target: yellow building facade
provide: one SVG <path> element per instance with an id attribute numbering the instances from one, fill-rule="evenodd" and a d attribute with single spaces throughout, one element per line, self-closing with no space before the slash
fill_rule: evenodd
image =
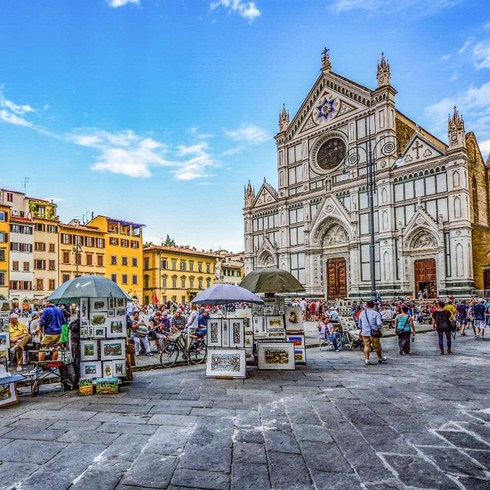
<path id="1" fill-rule="evenodd" d="M 34 225 L 33 270 L 34 274 L 33 278 L 34 300 L 41 300 L 53 292 L 59 286 L 58 259 L 58 250 L 59 240 L 58 236 L 59 226 L 59 219 L 57 215 L 57 206 L 53 202 L 32 198 L 28 198 L 29 213 Z"/>
<path id="2" fill-rule="evenodd" d="M 59 224 L 59 241 L 58 245 L 59 255 L 59 283 L 60 285 L 69 280 L 81 275 L 94 275 L 105 276 L 106 268 L 106 236 L 104 232 L 95 227 L 82 224 L 77 220 L 73 220 L 67 224 Z"/>
<path id="3" fill-rule="evenodd" d="M 88 225 L 97 228 L 106 235 L 106 246 L 105 250 L 106 256 L 105 276 L 115 282 L 127 292 L 132 297 L 141 302 L 143 301 L 143 237 L 142 230 L 145 225 L 128 221 L 117 219 L 99 215 L 90 220 Z"/>
<path id="4" fill-rule="evenodd" d="M 0 295 L 5 298 L 9 298 L 9 233 L 10 211 L 10 207 L 5 205 L 0 204 Z"/>
<path id="5" fill-rule="evenodd" d="M 150 304 L 155 296 L 160 305 L 170 300 L 179 303 L 185 303 L 190 301 L 201 291 L 212 285 L 215 280 L 215 267 L 218 255 L 210 252 L 200 252 L 194 249 L 179 247 L 151 246 L 143 249 L 143 304 Z"/>

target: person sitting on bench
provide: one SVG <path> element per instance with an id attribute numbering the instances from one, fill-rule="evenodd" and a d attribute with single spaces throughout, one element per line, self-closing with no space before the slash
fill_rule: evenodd
<path id="1" fill-rule="evenodd" d="M 25 347 L 31 338 L 31 336 L 27 327 L 24 323 L 19 322 L 18 318 L 19 318 L 18 314 L 12 313 L 10 317 L 9 331 L 11 347 L 11 351 L 14 355 L 16 359 L 17 365 L 17 371 L 22 371 L 23 359 L 23 355 Z"/>

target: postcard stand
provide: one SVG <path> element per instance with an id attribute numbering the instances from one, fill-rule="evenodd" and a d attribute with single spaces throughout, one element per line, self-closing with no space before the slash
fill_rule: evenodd
<path id="1" fill-rule="evenodd" d="M 80 298 L 80 369 L 81 381 L 92 380 L 92 384 L 101 378 L 116 378 L 122 380 L 128 379 L 128 374 L 126 350 L 127 329 L 126 312 L 126 300 L 122 298 Z"/>

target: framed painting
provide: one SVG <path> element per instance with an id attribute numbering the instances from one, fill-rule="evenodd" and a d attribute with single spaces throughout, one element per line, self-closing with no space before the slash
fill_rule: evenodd
<path id="1" fill-rule="evenodd" d="M 126 309 L 123 307 L 119 307 L 115 309 L 115 316 L 126 316 Z"/>
<path id="2" fill-rule="evenodd" d="M 303 348 L 305 347 L 304 340 L 304 335 L 288 335 L 287 334 L 286 339 L 288 342 L 292 342 L 294 345 L 295 349 Z"/>
<path id="3" fill-rule="evenodd" d="M 114 309 L 116 306 L 116 299 L 111 297 L 109 297 L 107 303 L 107 308 L 110 309 Z"/>
<path id="4" fill-rule="evenodd" d="M 113 361 L 106 361 L 102 362 L 102 377 L 107 378 L 113 377 Z"/>
<path id="5" fill-rule="evenodd" d="M 11 302 L 8 300 L 0 300 L 0 317 L 9 319 L 10 315 L 11 307 Z"/>
<path id="6" fill-rule="evenodd" d="M 215 349 L 217 350 L 209 350 L 208 353 L 206 371 L 206 376 L 221 377 L 242 378 L 246 378 L 246 355 L 245 350 Z"/>
<path id="7" fill-rule="evenodd" d="M 10 339 L 9 332 L 0 332 L 0 350 L 6 350 L 10 349 Z"/>
<path id="8" fill-rule="evenodd" d="M 248 348 L 248 346 L 245 350 L 246 363 L 250 364 L 254 364 L 255 362 L 255 358 L 254 354 L 253 349 L 252 347 Z"/>
<path id="9" fill-rule="evenodd" d="M 245 337 L 245 347 L 248 348 L 252 348 L 253 346 L 254 337 L 253 334 L 247 334 L 246 332 Z"/>
<path id="10" fill-rule="evenodd" d="M 15 388 L 15 382 L 5 384 L 0 384 L 0 406 L 7 406 L 19 403 L 17 392 Z"/>
<path id="11" fill-rule="evenodd" d="M 294 370 L 295 368 L 294 347 L 293 343 L 286 342 L 272 343 L 262 342 L 257 344 L 258 350 L 258 365 L 259 369 Z"/>
<path id="12" fill-rule="evenodd" d="M 290 306 L 285 308 L 285 325 L 286 331 L 303 331 L 303 317 L 301 307 L 297 306 L 293 307 Z"/>
<path id="13" fill-rule="evenodd" d="M 127 335 L 127 331 L 126 318 L 122 316 L 120 317 L 106 318 L 106 334 L 107 338 L 125 338 Z"/>
<path id="14" fill-rule="evenodd" d="M 80 304 L 79 308 L 80 314 L 80 321 L 83 321 L 88 320 L 89 316 L 89 302 L 88 298 L 80 298 Z"/>
<path id="15" fill-rule="evenodd" d="M 245 337 L 244 324 L 243 319 L 240 318 L 228 319 L 229 325 L 229 333 L 230 337 L 229 344 L 230 347 L 241 347 L 239 348 L 245 347 Z"/>
<path id="16" fill-rule="evenodd" d="M 107 298 L 90 298 L 90 313 L 93 314 L 99 312 L 106 312 L 107 308 Z"/>
<path id="17" fill-rule="evenodd" d="M 253 334 L 253 327 L 251 321 L 252 320 L 248 317 L 244 318 L 243 317 L 245 335 L 250 334 L 254 335 Z"/>
<path id="18" fill-rule="evenodd" d="M 108 318 L 112 318 L 115 317 L 115 310 L 113 309 L 108 309 L 107 312 L 107 316 Z"/>
<path id="19" fill-rule="evenodd" d="M 125 308 L 126 306 L 126 300 L 123 298 L 117 298 L 116 306 L 120 308 Z"/>
<path id="20" fill-rule="evenodd" d="M 80 329 L 80 340 L 87 339 L 90 337 L 90 328 L 87 324 L 87 326 L 82 326 L 81 324 Z"/>
<path id="21" fill-rule="evenodd" d="M 266 328 L 267 332 L 276 332 L 280 331 L 284 329 L 284 324 L 282 315 L 273 315 L 271 316 L 266 316 Z"/>
<path id="22" fill-rule="evenodd" d="M 254 334 L 259 335 L 264 333 L 264 317 L 260 316 L 254 316 L 252 320 Z"/>
<path id="23" fill-rule="evenodd" d="M 80 342 L 80 361 L 93 361 L 98 360 L 98 340 L 84 340 Z"/>
<path id="24" fill-rule="evenodd" d="M 222 347 L 222 318 L 208 318 L 207 337 L 207 343 L 208 347 Z"/>
<path id="25" fill-rule="evenodd" d="M 296 348 L 294 349 L 294 353 L 295 363 L 298 364 L 306 364 L 306 349 L 304 348 Z"/>
<path id="26" fill-rule="evenodd" d="M 81 378 L 100 378 L 102 375 L 102 363 L 99 361 L 87 361 L 80 363 L 80 374 Z"/>
<path id="27" fill-rule="evenodd" d="M 230 330 L 229 325 L 230 327 L 229 321 L 231 320 L 226 319 L 222 319 L 222 347 L 229 347 L 230 345 Z"/>
<path id="28" fill-rule="evenodd" d="M 114 377 L 125 377 L 126 375 L 126 361 L 125 359 L 122 359 L 118 360 L 112 360 L 112 372 Z"/>
<path id="29" fill-rule="evenodd" d="M 93 332 L 92 333 L 92 337 L 95 339 L 105 339 L 106 337 L 106 330 L 105 326 L 98 326 L 92 328 Z"/>
<path id="30" fill-rule="evenodd" d="M 90 314 L 90 324 L 93 326 L 101 326 L 105 325 L 107 319 L 107 315 L 105 311 L 102 312 Z"/>
<path id="31" fill-rule="evenodd" d="M 101 346 L 101 360 L 103 361 L 108 360 L 125 359 L 125 339 L 121 339 L 117 340 L 106 340 L 100 342 Z"/>
<path id="32" fill-rule="evenodd" d="M 274 315 L 274 306 L 264 306 L 263 309 L 263 314 L 267 316 L 268 315 Z"/>

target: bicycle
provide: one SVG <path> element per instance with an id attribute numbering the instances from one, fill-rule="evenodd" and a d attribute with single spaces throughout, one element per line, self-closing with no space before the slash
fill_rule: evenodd
<path id="1" fill-rule="evenodd" d="M 176 364 L 180 354 L 182 354 L 182 358 L 187 361 L 187 365 L 191 364 L 195 365 L 203 363 L 206 359 L 207 355 L 207 346 L 203 338 L 193 336 L 189 336 L 192 340 L 188 341 L 188 337 L 184 333 L 179 331 L 169 336 L 166 340 L 160 355 L 160 364 L 164 367 L 172 367 Z"/>

